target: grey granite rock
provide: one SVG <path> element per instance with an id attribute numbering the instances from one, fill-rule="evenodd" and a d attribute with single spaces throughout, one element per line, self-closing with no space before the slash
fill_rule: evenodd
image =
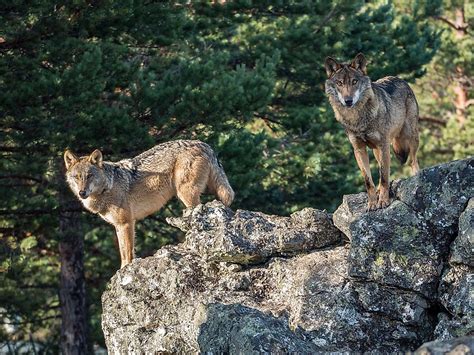
<path id="1" fill-rule="evenodd" d="M 423 344 L 420 348 L 416 350 L 415 355 L 442 355 L 446 354 L 455 355 L 465 355 L 474 353 L 474 337 L 470 336 L 471 337 L 464 337 L 448 340 L 438 340 Z"/>
<path id="2" fill-rule="evenodd" d="M 180 245 L 163 247 L 154 256 L 135 260 L 112 278 L 103 297 L 103 329 L 109 353 L 244 353 L 391 352 L 412 351 L 425 342 L 436 338 L 447 342 L 426 344 L 417 351 L 428 354 L 472 349 L 472 338 L 456 338 L 473 333 L 472 300 L 472 269 L 470 247 L 472 243 L 472 199 L 473 183 L 472 174 L 473 158 L 428 169 L 416 177 L 394 182 L 392 193 L 394 201 L 387 209 L 365 212 L 366 194 L 344 196 L 343 204 L 333 216 L 335 228 L 328 213 L 307 208 L 288 217 L 269 216 L 262 213 L 245 211 L 234 212 L 215 201 L 184 212 L 183 217 L 168 220 L 186 232 L 186 241 Z M 349 245 L 341 245 L 341 230 L 351 240 Z"/>
<path id="3" fill-rule="evenodd" d="M 453 316 L 449 314 L 445 313 L 439 313 L 438 316 L 438 322 L 434 331 L 434 338 L 438 340 L 449 340 L 454 339 L 459 337 L 470 336 L 474 336 L 474 319 L 470 316 Z"/>
<path id="4" fill-rule="evenodd" d="M 382 284 L 418 291 L 428 298 L 433 299 L 437 298 L 437 287 L 440 276 L 448 258 L 450 245 L 458 233 L 457 228 L 459 222 L 461 227 L 460 236 L 453 245 L 453 260 L 464 260 L 473 256 L 469 249 L 469 244 L 472 239 L 472 208 L 466 208 L 468 200 L 474 195 L 474 159 L 465 159 L 423 170 L 417 175 L 408 179 L 394 181 L 392 188 L 393 201 L 388 208 L 366 213 L 366 193 L 344 196 L 343 202 L 333 215 L 334 224 L 351 240 L 351 247 L 349 272 L 351 276 L 374 281 Z M 466 209 L 459 221 L 460 214 Z"/>
<path id="5" fill-rule="evenodd" d="M 366 213 L 367 207 L 367 194 L 364 192 L 352 195 L 344 195 L 342 203 L 338 208 L 333 214 L 333 220 L 334 224 L 349 240 L 352 238 L 351 229 L 351 224 L 364 214 Z"/>
<path id="6" fill-rule="evenodd" d="M 408 205 L 430 223 L 432 229 L 436 240 L 444 241 L 447 235 L 455 236 L 457 232 L 458 219 L 461 213 L 465 208 L 469 199 L 474 196 L 474 157 L 469 159 L 453 161 L 448 163 L 421 170 L 417 175 L 408 179 L 400 180 L 394 182 L 392 187 L 393 193 L 397 198 Z"/>
<path id="7" fill-rule="evenodd" d="M 443 260 L 447 257 L 449 242 L 441 243 L 434 240 L 429 226 L 424 219 L 403 202 L 397 200 L 385 209 L 363 214 L 350 225 L 352 237 L 349 266 L 349 275 L 377 282 L 381 284 L 408 289 L 419 292 L 428 298 L 435 298 L 437 285 L 443 266 Z"/>
<path id="8" fill-rule="evenodd" d="M 459 219 L 459 230 L 458 235 L 451 246 L 451 253 L 450 262 L 454 264 L 462 264 L 474 267 L 474 198 L 471 198 L 466 208 L 461 215 Z"/>
<path id="9" fill-rule="evenodd" d="M 307 208 L 297 212 L 288 217 L 272 216 L 257 212 L 239 210 L 234 213 L 216 200 L 205 205 L 201 205 L 191 210 L 186 211 L 182 218 L 168 218 L 169 223 L 187 232 L 184 247 L 191 252 L 198 254 L 210 261 L 225 261 L 242 264 L 258 263 L 273 256 L 288 255 L 309 251 L 338 243 L 341 239 L 341 234 L 334 226 L 331 219 L 327 213 L 314 209 Z"/>
<path id="10" fill-rule="evenodd" d="M 375 284 L 362 284 L 347 277 L 347 247 L 340 247 L 326 251 L 317 251 L 291 258 L 273 258 L 269 263 L 244 269 L 224 263 L 210 263 L 178 247 L 167 247 L 159 251 L 154 257 L 135 261 L 115 275 L 103 297 L 103 327 L 109 352 L 115 354 L 141 350 L 146 353 L 156 350 L 171 352 L 256 353 L 264 352 L 279 353 L 347 350 L 351 351 L 413 349 L 432 333 L 434 321 L 428 313 L 428 304 L 424 298 L 413 292 L 389 288 Z"/>

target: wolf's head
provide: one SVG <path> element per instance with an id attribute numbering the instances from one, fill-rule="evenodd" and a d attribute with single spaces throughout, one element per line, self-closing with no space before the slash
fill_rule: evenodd
<path id="1" fill-rule="evenodd" d="M 103 167 L 102 154 L 98 149 L 88 156 L 78 157 L 73 153 L 68 150 L 64 154 L 64 159 L 67 171 L 65 176 L 70 187 L 75 194 L 82 199 L 85 199 L 92 195 L 103 192 L 107 185 L 107 179 Z"/>
<path id="2" fill-rule="evenodd" d="M 359 53 L 349 64 L 341 63 L 330 57 L 327 57 L 325 61 L 325 66 L 328 77 L 326 81 L 326 93 L 331 96 L 344 107 L 353 107 L 363 96 L 364 92 L 372 86 L 366 70 L 367 61 L 363 54 Z"/>

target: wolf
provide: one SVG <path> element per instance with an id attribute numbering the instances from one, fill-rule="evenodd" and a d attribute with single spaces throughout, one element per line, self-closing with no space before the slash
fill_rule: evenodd
<path id="1" fill-rule="evenodd" d="M 412 175 L 420 171 L 416 155 L 419 144 L 419 132 L 418 128 L 419 112 L 417 100 L 412 90 L 405 81 L 396 77 L 390 76 L 372 82 L 367 73 L 367 61 L 363 54 L 359 53 L 350 63 L 341 63 L 328 56 L 325 61 L 325 67 L 328 78 L 325 83 L 325 90 L 335 114 L 336 120 L 342 124 L 353 148 L 355 157 L 364 179 L 368 195 L 368 211 L 389 206 L 390 144 L 392 144 L 395 155 L 402 165 L 410 158 Z M 380 176 L 378 187 L 376 191 L 371 175 L 367 147 L 371 148 L 378 163 Z"/>
<path id="2" fill-rule="evenodd" d="M 175 195 L 188 208 L 200 204 L 200 196 L 204 191 L 215 195 L 228 207 L 234 199 L 234 192 L 221 165 L 210 146 L 198 140 L 177 140 L 158 145 L 133 158 L 116 162 L 104 161 L 101 151 L 96 149 L 90 155 L 79 157 L 69 150 L 65 150 L 64 157 L 66 169 L 66 180 L 71 189 L 87 210 L 100 216 L 106 221 L 114 226 L 117 234 L 122 267 L 130 263 L 134 257 L 135 223 L 157 211 Z"/>

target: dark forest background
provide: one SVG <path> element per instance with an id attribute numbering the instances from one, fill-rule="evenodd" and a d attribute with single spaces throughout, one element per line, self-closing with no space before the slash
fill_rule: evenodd
<path id="1" fill-rule="evenodd" d="M 83 210 L 65 186 L 62 154 L 67 147 L 82 155 L 101 148 L 106 160 L 116 160 L 138 154 L 156 144 L 178 138 L 201 139 L 214 147 L 237 194 L 233 207 L 286 215 L 307 206 L 333 211 L 341 201 L 342 195 L 365 190 L 350 146 L 324 95 L 324 58 L 329 55 L 348 61 L 361 51 L 369 60 L 368 71 L 373 81 L 385 75 L 397 75 L 411 82 L 420 103 L 421 146 L 419 156 L 421 168 L 474 154 L 473 35 L 474 4 L 462 1 L 286 1 L 175 1 L 109 0 L 37 1 L 13 0 L 0 3 L 0 352 L 77 353 L 105 347 L 100 324 L 102 291 L 120 264 L 114 244 L 113 227 Z M 149 256 L 164 244 L 178 242 L 181 233 L 166 224 L 165 216 L 179 215 L 183 207 L 176 201 L 138 225 L 136 250 L 139 257 Z M 393 159 L 392 178 L 409 175 Z"/>

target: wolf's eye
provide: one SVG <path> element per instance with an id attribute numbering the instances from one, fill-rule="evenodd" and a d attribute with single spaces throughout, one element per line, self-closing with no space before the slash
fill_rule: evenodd
<path id="1" fill-rule="evenodd" d="M 339 86 L 342 86 L 343 85 L 342 81 L 338 81 L 335 83 Z"/>
<path id="2" fill-rule="evenodd" d="M 90 174 L 89 172 L 86 176 L 86 179 L 90 179 L 92 176 L 91 172 Z"/>
<path id="3" fill-rule="evenodd" d="M 357 84 L 358 80 L 357 79 L 353 79 L 352 84 L 353 85 Z"/>

